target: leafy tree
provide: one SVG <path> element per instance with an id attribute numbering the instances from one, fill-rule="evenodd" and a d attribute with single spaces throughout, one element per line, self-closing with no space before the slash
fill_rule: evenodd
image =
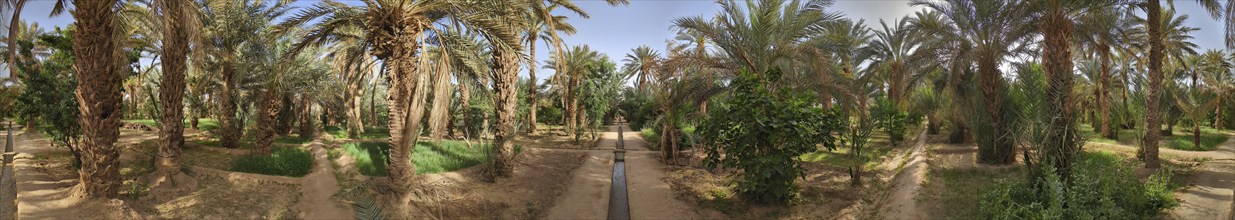
<path id="1" fill-rule="evenodd" d="M 815 151 L 820 145 L 829 150 L 836 148 L 836 139 L 831 134 L 841 130 L 838 113 L 820 108 L 812 98 L 791 90 L 779 90 L 766 85 L 780 73 L 762 74 L 743 72 L 732 83 L 732 96 L 707 118 L 699 128 L 700 135 L 704 137 L 704 149 L 708 156 L 705 165 L 714 168 L 720 166 L 737 169 L 737 193 L 749 199 L 759 202 L 784 203 L 794 198 L 797 190 L 794 180 L 800 177 L 805 171 L 799 159 L 800 155 Z"/>
<path id="2" fill-rule="evenodd" d="M 75 58 L 72 48 L 72 27 L 63 30 L 58 28 L 52 33 L 40 35 L 34 43 L 53 49 L 53 54 L 39 64 L 17 65 L 26 74 L 19 76 L 26 87 L 17 98 L 17 103 L 23 112 L 36 112 L 41 117 L 37 118 L 43 126 L 38 127 L 39 131 L 49 135 L 54 145 L 68 148 L 74 154 L 73 167 L 78 168 L 82 166 L 81 137 L 83 131 L 77 120 L 80 115 L 74 90 L 77 84 L 75 73 L 72 68 Z M 24 55 L 29 55 L 29 50 L 22 49 Z"/>

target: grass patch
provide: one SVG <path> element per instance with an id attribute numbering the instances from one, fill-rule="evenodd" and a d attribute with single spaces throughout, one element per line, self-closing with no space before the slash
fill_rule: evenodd
<path id="1" fill-rule="evenodd" d="M 212 147 L 216 147 L 223 148 L 221 141 L 216 139 L 203 139 L 201 140 L 194 140 L 190 142 L 200 145 Z M 238 149 L 254 149 L 255 145 L 250 141 L 240 141 Z"/>
<path id="2" fill-rule="evenodd" d="M 862 160 L 866 162 L 864 166 L 868 167 L 876 165 L 882 161 L 880 159 L 884 157 L 897 147 L 891 144 L 889 136 L 881 132 L 877 132 L 872 134 L 869 140 L 868 145 L 863 151 Z M 804 162 L 809 162 L 822 163 L 835 166 L 847 166 L 853 163 L 854 158 L 848 156 L 850 149 L 845 146 L 839 146 L 834 150 L 830 150 L 821 149 L 817 151 L 801 155 L 798 158 Z"/>
<path id="3" fill-rule="evenodd" d="M 1201 133 L 1200 137 L 1201 143 L 1199 148 L 1194 145 L 1193 134 L 1191 128 L 1177 127 L 1171 136 L 1161 136 L 1163 142 L 1161 146 L 1173 149 L 1192 151 L 1209 151 L 1214 149 L 1220 144 L 1228 140 L 1230 136 L 1223 132 L 1210 128 L 1201 128 Z M 1092 127 L 1086 124 L 1082 124 L 1077 127 L 1087 139 L 1092 142 L 1137 146 L 1140 141 L 1138 138 L 1144 134 L 1142 129 L 1122 129 L 1118 130 L 1118 140 L 1110 139 L 1103 137 L 1098 132 L 1094 132 Z"/>
<path id="4" fill-rule="evenodd" d="M 360 135 L 359 139 L 371 139 L 388 138 L 390 137 L 388 129 L 384 127 L 369 127 Z M 337 139 L 349 139 L 348 136 L 347 131 L 345 128 L 338 126 L 328 126 L 323 130 L 328 134 Z"/>
<path id="5" fill-rule="evenodd" d="M 298 177 L 306 175 L 310 172 L 313 165 L 313 155 L 306 150 L 298 148 L 276 148 L 270 156 L 254 156 L 250 155 L 237 157 L 231 170 L 239 172 Z"/>
<path id="6" fill-rule="evenodd" d="M 470 148 L 462 141 L 444 140 L 435 144 L 431 142 L 421 142 L 414 147 L 412 161 L 416 166 L 417 174 L 426 174 L 448 172 L 473 166 L 482 163 L 489 148 L 487 144 L 475 144 Z M 355 165 L 362 174 L 370 176 L 387 176 L 386 164 L 387 156 L 386 151 L 390 148 L 386 142 L 361 142 L 359 143 L 347 143 L 342 145 L 343 151 L 355 159 Z M 516 147 L 516 154 L 522 149 Z"/>
<path id="7" fill-rule="evenodd" d="M 929 210 L 930 218 L 937 219 L 1041 219 L 1045 218 L 1068 219 L 1142 219 L 1154 217 L 1175 204 L 1172 193 L 1183 185 L 1178 181 L 1170 181 L 1181 174 L 1169 168 L 1144 180 L 1136 176 L 1133 171 L 1135 166 L 1120 155 L 1103 152 L 1083 152 L 1075 159 L 1073 184 L 1069 187 L 1046 187 L 1044 191 L 1036 191 L 1033 184 L 1025 180 L 1026 175 L 1024 166 L 999 169 L 969 168 L 946 168 L 932 167 L 925 183 L 926 191 L 918 202 Z M 1056 177 L 1046 177 L 1047 186 L 1063 186 Z"/>
<path id="8" fill-rule="evenodd" d="M 644 128 L 640 130 L 641 135 L 648 144 L 647 147 L 648 147 L 654 150 L 658 150 L 659 145 L 658 145 L 660 137 L 658 133 L 654 129 L 650 128 Z"/>
<path id="9" fill-rule="evenodd" d="M 282 137 L 276 138 L 275 143 L 292 144 L 304 144 L 308 143 L 312 141 L 312 138 L 295 136 L 286 136 Z"/>
<path id="10" fill-rule="evenodd" d="M 198 125 L 200 130 L 205 130 L 207 131 L 217 129 L 220 127 L 218 124 L 217 120 L 213 119 L 205 118 L 201 118 Z M 123 122 L 130 123 L 136 123 L 158 128 L 160 123 L 154 119 L 133 119 L 129 120 L 122 120 Z M 189 120 L 185 120 L 183 124 L 184 128 L 191 128 L 191 123 Z"/>

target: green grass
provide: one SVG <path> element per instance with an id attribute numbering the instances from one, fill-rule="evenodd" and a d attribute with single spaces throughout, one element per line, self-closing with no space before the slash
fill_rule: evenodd
<path id="1" fill-rule="evenodd" d="M 981 195 L 999 185 L 999 180 L 1023 177 L 1021 165 L 1014 168 L 997 170 L 975 169 L 945 168 L 935 166 L 930 166 L 928 173 L 928 180 L 923 183 L 924 191 L 918 200 L 930 200 L 930 202 L 919 201 L 918 205 L 924 205 L 924 210 L 928 210 L 929 215 L 928 219 L 984 219 L 977 209 L 982 204 Z"/>
<path id="2" fill-rule="evenodd" d="M 416 166 L 417 174 L 425 174 L 447 172 L 474 166 L 484 161 L 486 151 L 489 149 L 488 145 L 475 144 L 469 149 L 463 141 L 443 140 L 434 147 L 433 142 L 421 142 L 414 147 L 412 161 Z M 388 144 L 384 142 L 343 143 L 342 147 L 345 153 L 354 158 L 356 166 L 362 174 L 370 176 L 387 176 L 386 165 Z M 517 148 L 516 153 L 521 149 Z"/>
<path id="3" fill-rule="evenodd" d="M 313 165 L 313 155 L 306 150 L 298 148 L 276 148 L 270 156 L 255 156 L 249 155 L 237 157 L 234 162 L 231 170 L 239 172 L 298 177 L 306 175 L 310 172 Z"/>
<path id="4" fill-rule="evenodd" d="M 205 118 L 201 118 L 203 119 L 199 119 L 199 129 L 208 131 L 211 130 L 218 129 L 219 127 L 217 120 Z M 130 123 L 137 123 L 157 128 L 159 126 L 157 121 L 153 119 L 132 119 L 130 120 L 122 120 L 123 122 Z M 187 128 L 191 127 L 191 122 L 185 119 L 183 126 Z"/>
<path id="5" fill-rule="evenodd" d="M 1199 148 L 1194 145 L 1193 134 L 1191 128 L 1177 127 L 1172 136 L 1162 136 L 1163 146 L 1173 149 L 1192 151 L 1207 151 L 1215 149 L 1218 145 L 1228 140 L 1230 136 L 1227 134 L 1211 128 L 1201 128 L 1200 143 Z M 1119 130 L 1118 136 L 1118 140 L 1108 139 L 1093 131 L 1093 128 L 1086 124 L 1083 124 L 1077 127 L 1087 139 L 1092 142 L 1123 145 L 1138 146 L 1140 141 L 1137 137 L 1143 136 L 1143 130 L 1139 129 Z"/>
<path id="6" fill-rule="evenodd" d="M 304 138 L 297 136 L 286 136 L 282 137 L 276 138 L 275 143 L 294 144 L 304 144 L 308 143 L 312 141 L 312 138 Z"/>
<path id="7" fill-rule="evenodd" d="M 850 149 L 846 146 L 839 146 L 834 150 L 826 150 L 819 146 L 820 150 L 805 154 L 799 157 L 803 162 L 811 162 L 822 163 L 837 166 L 846 166 L 853 163 L 853 159 L 848 156 Z M 864 150 L 862 158 L 865 162 L 864 166 L 871 166 L 880 163 L 879 159 L 884 157 L 897 147 L 891 144 L 887 134 L 877 132 L 873 134 L 868 141 L 868 145 Z M 915 128 L 913 131 L 920 131 Z"/>
<path id="8" fill-rule="evenodd" d="M 365 132 L 360 135 L 360 139 L 371 139 L 388 138 L 390 137 L 388 129 L 384 127 L 369 127 L 365 129 Z M 338 126 L 329 126 L 325 128 L 325 133 L 329 134 L 336 139 L 348 139 L 347 130 L 342 127 Z"/>
<path id="9" fill-rule="evenodd" d="M 198 140 L 190 141 L 196 144 L 212 147 L 223 147 L 221 141 L 216 139 L 206 139 L 202 140 Z M 254 149 L 255 145 L 250 141 L 240 141 L 239 149 Z"/>

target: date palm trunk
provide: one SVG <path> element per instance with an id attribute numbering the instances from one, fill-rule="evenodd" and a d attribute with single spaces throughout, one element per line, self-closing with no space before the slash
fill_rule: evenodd
<path id="1" fill-rule="evenodd" d="M 527 35 L 528 39 L 529 56 L 528 65 L 528 71 L 530 79 L 527 100 L 529 107 L 527 119 L 527 134 L 535 134 L 537 130 L 537 121 L 538 97 L 536 69 L 536 43 L 538 36 L 534 33 L 530 33 Z"/>
<path id="2" fill-rule="evenodd" d="M 188 46 L 186 28 L 184 23 L 186 2 L 182 1 L 164 1 L 164 34 L 161 58 L 162 74 L 159 89 L 159 95 L 161 110 L 161 126 L 156 165 L 158 177 L 154 185 L 159 185 L 175 176 L 180 173 L 179 159 L 184 142 L 182 121 L 184 117 L 183 98 L 185 91 L 185 77 Z M 196 119 L 192 125 L 196 129 Z M 172 181 L 173 185 L 178 184 Z"/>
<path id="3" fill-rule="evenodd" d="M 72 13 L 79 28 L 73 33 L 73 49 L 78 58 L 73 65 L 77 71 L 78 83 L 75 92 L 78 99 L 80 114 L 78 118 L 82 131 L 82 135 L 80 147 L 82 164 L 79 170 L 79 193 L 91 198 L 113 198 L 117 196 L 121 185 L 118 159 L 120 155 L 114 145 L 118 138 L 122 114 L 121 86 L 124 76 L 119 62 L 122 56 L 119 34 L 115 0 L 77 0 L 72 3 L 77 8 Z"/>
<path id="4" fill-rule="evenodd" d="M 425 98 L 427 91 L 425 87 L 426 78 L 424 72 L 419 72 L 418 67 L 427 64 L 426 56 L 419 56 L 418 61 L 415 53 L 419 46 L 411 34 L 400 34 L 391 40 L 396 42 L 389 57 L 383 61 L 388 63 L 389 70 L 387 80 L 390 86 L 387 97 L 389 131 L 391 136 L 389 140 L 390 144 L 388 164 L 388 171 L 396 192 L 402 195 L 407 193 L 411 186 L 416 170 L 415 165 L 411 163 L 412 151 L 420 132 L 422 118 L 424 114 Z"/>
<path id="5" fill-rule="evenodd" d="M 17 0 L 12 2 L 12 16 L 10 22 L 7 39 L 8 54 L 8 60 L 7 65 L 9 68 L 9 79 L 15 79 L 19 76 L 15 73 L 18 73 L 17 62 L 16 60 L 18 47 L 16 46 L 16 36 L 18 33 L 18 26 L 21 21 L 20 16 L 25 4 L 26 0 Z"/>
<path id="6" fill-rule="evenodd" d="M 1099 51 L 1101 54 L 1101 69 L 1097 85 L 1098 90 L 1097 98 L 1098 112 L 1100 115 L 1101 124 L 1100 125 L 1100 131 L 1103 136 L 1109 139 L 1118 140 L 1118 132 L 1113 131 L 1111 128 L 1110 102 L 1111 102 L 1110 88 L 1111 66 L 1111 53 L 1109 45 L 1103 43 L 1099 45 Z"/>
<path id="7" fill-rule="evenodd" d="M 1149 0 L 1147 9 L 1147 24 L 1150 43 L 1148 86 L 1147 90 L 1146 107 L 1145 133 L 1141 148 L 1137 151 L 1137 156 L 1145 163 L 1145 167 L 1153 169 L 1160 166 L 1158 155 L 1158 145 L 1161 124 L 1160 119 L 1160 100 L 1163 80 L 1162 63 L 1164 47 L 1162 43 L 1163 37 L 1161 27 L 1161 11 L 1160 0 Z"/>
<path id="8" fill-rule="evenodd" d="M 363 77 L 355 76 L 361 74 L 358 68 L 354 69 L 349 68 L 351 72 L 352 76 L 347 76 L 348 80 L 344 97 L 346 104 L 346 111 L 345 115 L 347 118 L 346 126 L 348 131 L 348 137 L 354 139 L 359 138 L 364 132 L 364 126 L 361 117 L 362 108 L 361 110 L 363 91 L 362 92 L 363 85 Z"/>
<path id="9" fill-rule="evenodd" d="M 272 145 L 275 138 L 275 125 L 282 99 L 278 93 L 276 86 L 272 85 L 267 85 L 260 95 L 260 102 L 258 108 L 258 117 L 256 125 L 256 133 L 254 154 L 260 156 L 266 156 L 271 154 L 273 149 Z"/>
<path id="10" fill-rule="evenodd" d="M 314 118 L 312 108 L 312 97 L 306 94 L 302 94 L 301 97 L 300 107 L 299 120 L 298 136 L 302 138 L 313 138 L 315 132 L 315 128 L 313 118 Z"/>
<path id="11" fill-rule="evenodd" d="M 514 145 L 513 140 L 516 133 L 516 116 L 517 94 L 516 78 L 519 71 L 519 53 L 508 48 L 498 47 L 493 53 L 494 71 L 498 74 L 494 79 L 494 101 L 496 121 L 496 131 L 494 135 L 494 147 L 492 147 L 494 159 L 494 164 L 491 177 L 508 177 L 513 173 L 514 165 Z"/>
<path id="12" fill-rule="evenodd" d="M 1049 123 L 1050 131 L 1047 136 L 1047 143 L 1041 150 L 1040 155 L 1045 155 L 1041 164 L 1054 166 L 1056 172 L 1062 179 L 1071 181 L 1072 161 L 1079 149 L 1075 142 L 1077 134 L 1073 127 L 1075 119 L 1071 94 L 1074 80 L 1072 72 L 1073 68 L 1072 57 L 1069 41 L 1072 34 L 1072 20 L 1066 16 L 1061 0 L 1047 0 L 1050 5 L 1047 14 L 1039 27 L 1044 36 L 1043 53 L 1043 65 L 1048 85 L 1046 96 L 1048 103 L 1047 114 L 1051 119 Z"/>
<path id="13" fill-rule="evenodd" d="M 234 63 L 225 58 L 225 60 L 222 64 L 222 71 L 223 85 L 219 95 L 220 108 L 219 109 L 219 132 L 221 139 L 222 146 L 226 148 L 235 148 L 239 147 L 239 139 L 241 132 L 240 128 L 236 121 L 236 116 L 237 104 L 235 98 L 235 70 Z"/>
<path id="14" fill-rule="evenodd" d="M 1003 121 L 1003 81 L 996 60 L 1000 58 L 986 54 L 978 63 L 979 79 L 981 83 L 980 89 L 983 96 L 984 108 L 982 113 L 985 121 L 976 122 L 973 129 L 983 129 L 991 133 L 984 143 L 979 143 L 978 162 L 985 164 L 1009 164 L 1014 162 L 1015 150 L 1007 126 L 1007 122 Z"/>

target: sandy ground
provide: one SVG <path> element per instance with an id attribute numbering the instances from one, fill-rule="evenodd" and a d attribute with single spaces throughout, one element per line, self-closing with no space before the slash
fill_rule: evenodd
<path id="1" fill-rule="evenodd" d="M 133 188 L 122 188 L 122 199 L 99 200 L 78 198 L 74 192 L 78 180 L 76 171 L 69 166 L 71 156 L 66 149 L 53 147 L 36 133 L 27 133 L 16 139 L 15 149 L 18 153 L 14 166 L 18 192 L 18 218 L 41 219 L 101 218 L 106 219 L 179 218 L 247 219 L 270 218 L 292 218 L 295 214 L 290 208 L 300 196 L 296 185 L 277 184 L 239 179 L 226 179 L 209 176 L 193 175 L 197 182 L 196 188 L 182 188 L 154 193 L 146 193 L 139 183 Z M 153 145 L 141 143 L 157 139 L 157 133 L 123 130 L 117 145 L 121 150 L 121 164 L 138 162 Z M 191 129 L 186 129 L 186 136 L 201 134 Z"/>
<path id="2" fill-rule="evenodd" d="M 602 219 L 607 217 L 610 190 L 613 171 L 613 151 L 603 149 L 616 149 L 619 128 L 623 130 L 622 136 L 625 148 L 630 149 L 626 154 L 627 191 L 632 219 L 699 219 L 693 206 L 676 198 L 673 190 L 666 181 L 665 166 L 658 160 L 659 152 L 646 151 L 646 144 L 639 135 L 628 128 L 614 125 L 608 127 L 609 131 L 603 132 L 596 151 L 588 151 L 588 159 L 580 169 L 576 170 L 570 181 L 570 188 L 557 199 L 556 206 L 552 207 L 546 217 L 550 219 Z"/>
<path id="3" fill-rule="evenodd" d="M 926 150 L 925 144 L 926 140 L 924 132 L 919 137 L 912 150 L 907 152 L 907 157 L 903 157 L 891 162 L 897 166 L 904 163 L 904 168 L 897 174 L 893 182 L 895 187 L 889 196 L 891 201 L 887 205 L 885 211 L 881 212 L 882 217 L 889 219 L 921 219 L 929 217 L 918 206 L 915 198 L 920 192 L 923 187 L 921 183 L 926 180 L 927 163 Z"/>
<path id="4" fill-rule="evenodd" d="M 613 154 L 608 151 L 593 151 L 587 153 L 586 160 L 569 180 L 569 188 L 560 196 L 555 199 L 555 206 L 551 207 L 546 215 L 546 219 L 606 219 L 611 186 L 610 178 L 612 174 Z"/>
<path id="5" fill-rule="evenodd" d="M 303 219 L 349 219 L 353 218 L 353 211 L 350 206 L 337 203 L 332 197 L 339 193 L 339 184 L 335 177 L 335 170 L 331 164 L 326 151 L 323 147 L 323 144 L 320 139 L 310 143 L 310 149 L 315 158 L 313 171 L 302 179 L 300 190 L 301 197 L 295 208 L 300 211 L 296 218 Z"/>
<path id="6" fill-rule="evenodd" d="M 1234 193 L 1233 188 L 1235 184 L 1235 137 L 1221 144 L 1214 151 L 1198 152 L 1189 152 L 1180 155 L 1187 157 L 1202 157 L 1211 159 L 1201 166 L 1193 177 L 1191 184 L 1176 195 L 1181 201 L 1179 206 L 1170 211 L 1168 217 L 1172 219 L 1208 219 L 1231 218 L 1232 201 Z M 1169 154 L 1178 154 L 1178 152 L 1163 152 Z"/>

